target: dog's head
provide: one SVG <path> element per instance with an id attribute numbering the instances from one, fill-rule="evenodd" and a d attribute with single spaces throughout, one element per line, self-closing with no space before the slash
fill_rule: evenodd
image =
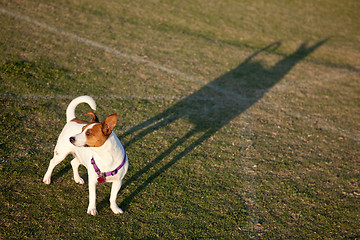
<path id="1" fill-rule="evenodd" d="M 109 116 L 101 123 L 98 122 L 96 117 L 94 113 L 90 113 L 93 117 L 90 123 L 86 124 L 82 129 L 82 132 L 76 135 L 69 138 L 69 141 L 74 145 L 80 147 L 99 147 L 103 145 L 106 141 L 110 135 L 117 122 L 117 116 L 115 113 Z"/>

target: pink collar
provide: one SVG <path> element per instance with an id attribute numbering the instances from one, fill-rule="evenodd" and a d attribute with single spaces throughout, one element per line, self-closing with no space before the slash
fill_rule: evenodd
<path id="1" fill-rule="evenodd" d="M 127 156 L 125 151 L 124 157 L 122 162 L 115 170 L 107 172 L 101 172 L 101 171 L 98 167 L 95 162 L 94 157 L 92 157 L 91 162 L 92 166 L 93 164 L 94 169 L 98 175 L 98 177 L 97 181 L 100 183 L 106 182 L 106 177 L 111 176 L 113 176 L 117 174 L 120 169 L 124 166 L 126 159 Z"/>

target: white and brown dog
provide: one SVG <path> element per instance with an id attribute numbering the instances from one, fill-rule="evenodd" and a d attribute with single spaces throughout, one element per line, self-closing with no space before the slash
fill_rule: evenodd
<path id="1" fill-rule="evenodd" d="M 81 164 L 85 166 L 88 172 L 89 192 L 89 204 L 87 213 L 93 215 L 97 215 L 96 204 L 96 184 L 99 182 L 112 182 L 110 201 L 110 207 L 115 214 L 123 213 L 116 203 L 116 197 L 128 168 L 128 159 L 124 148 L 120 141 L 112 131 L 117 121 L 117 115 L 113 114 L 107 117 L 104 122 L 99 123 L 96 116 L 92 111 L 86 115 L 92 115 L 91 123 L 76 119 L 75 113 L 75 109 L 78 104 L 83 103 L 89 104 L 92 109 L 96 111 L 96 103 L 90 96 L 81 96 L 71 101 L 66 111 L 67 123 L 63 129 L 59 137 L 54 151 L 54 155 L 50 162 L 48 169 L 42 181 L 46 184 L 50 184 L 51 180 L 51 175 L 55 166 L 61 162 L 68 154 L 72 153 L 75 157 L 71 162 L 75 183 L 84 184 L 84 180 L 79 175 L 78 169 Z"/>

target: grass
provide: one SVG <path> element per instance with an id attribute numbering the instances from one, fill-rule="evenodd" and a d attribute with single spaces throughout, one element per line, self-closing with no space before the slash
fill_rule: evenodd
<path id="1" fill-rule="evenodd" d="M 1 12 L 0 17 L 0 99 L 1 104 L 0 123 L 0 194 L 1 207 L 0 239 L 46 238 L 173 239 L 359 239 L 359 180 L 360 104 L 358 27 L 360 6 L 357 1 L 342 2 L 330 0 L 297 2 L 291 1 L 152 1 L 128 1 L 105 3 L 101 1 L 16 1 L 0 1 L 0 8 L 79 36 L 185 74 L 170 73 L 150 64 L 145 64 L 93 46 Z M 88 196 L 87 187 L 75 184 L 68 158 L 55 169 L 52 185 L 47 186 L 41 182 L 48 165 L 57 138 L 65 122 L 65 110 L 72 98 L 84 94 L 94 96 L 98 105 L 97 113 L 101 119 L 114 112 L 118 112 L 119 122 L 114 130 L 126 147 L 130 162 L 130 167 L 117 201 L 125 213 L 117 217 L 108 207 L 110 185 L 97 185 L 98 217 L 86 215 Z M 90 108 L 81 104 L 77 110 L 78 117 Z M 85 168 L 81 168 L 81 175 L 87 176 Z"/>

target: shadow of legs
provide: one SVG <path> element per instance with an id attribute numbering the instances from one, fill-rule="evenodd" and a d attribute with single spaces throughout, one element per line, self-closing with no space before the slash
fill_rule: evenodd
<path id="1" fill-rule="evenodd" d="M 143 184 L 138 187 L 127 197 L 122 201 L 121 207 L 126 210 L 133 199 L 137 195 L 142 191 L 160 175 L 171 167 L 176 163 L 183 157 L 192 151 L 195 147 L 200 145 L 212 135 L 217 131 L 215 130 L 210 130 L 206 132 L 199 138 L 184 150 L 173 158 L 173 159 L 154 173 L 147 179 L 143 183 Z M 185 136 L 180 139 L 168 149 L 160 155 L 152 162 L 144 168 L 139 171 L 132 176 L 124 185 L 124 187 L 128 186 L 132 182 L 134 181 L 158 163 L 168 155 L 179 146 L 181 145 L 189 138 L 198 131 L 195 129 L 189 131 Z"/>

